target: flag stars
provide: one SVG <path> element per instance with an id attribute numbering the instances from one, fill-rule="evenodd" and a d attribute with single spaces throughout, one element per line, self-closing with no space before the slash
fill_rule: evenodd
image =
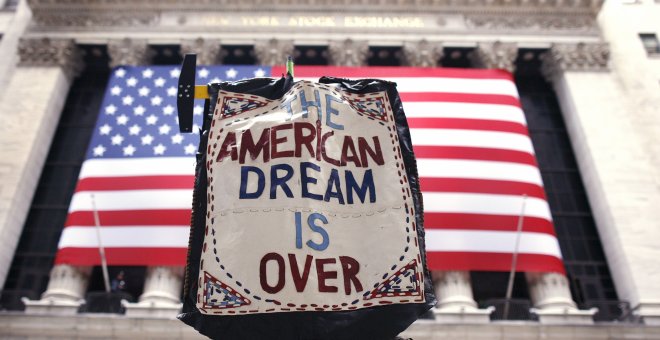
<path id="1" fill-rule="evenodd" d="M 163 155 L 165 151 L 167 148 L 162 144 L 158 144 L 157 146 L 153 147 L 154 155 Z"/>
<path id="2" fill-rule="evenodd" d="M 254 72 L 254 76 L 257 77 L 264 77 L 266 73 L 265 72 L 262 68 L 260 68 L 255 71 Z"/>
<path id="3" fill-rule="evenodd" d="M 119 96 L 121 94 L 122 90 L 122 88 L 116 85 L 110 89 L 112 90 L 110 91 L 112 96 Z"/>
<path id="4" fill-rule="evenodd" d="M 236 78 L 236 77 L 238 73 L 234 68 L 231 68 L 225 72 L 227 78 L 233 79 Z"/>
<path id="5" fill-rule="evenodd" d="M 123 147 L 123 155 L 126 156 L 133 156 L 136 150 L 136 148 L 131 144 L 127 145 L 129 146 Z"/>
<path id="6" fill-rule="evenodd" d="M 93 155 L 96 156 L 103 156 L 104 152 L 105 154 L 106 148 L 102 145 L 97 145 L 97 146 L 93 148 Z"/>
<path id="7" fill-rule="evenodd" d="M 115 76 L 119 78 L 123 78 L 126 74 L 126 70 L 122 68 L 115 70 Z"/>
<path id="8" fill-rule="evenodd" d="M 99 131 L 101 135 L 109 135 L 112 129 L 111 125 L 110 127 L 107 123 L 105 124 L 99 128 Z"/>
<path id="9" fill-rule="evenodd" d="M 122 98 L 122 103 L 125 105 L 132 105 L 134 101 L 134 98 L 132 96 L 128 95 Z"/>
<path id="10" fill-rule="evenodd" d="M 154 138 L 154 137 L 149 134 L 145 135 L 146 136 L 141 137 L 141 141 L 142 145 L 149 145 L 153 142 Z"/>
<path id="11" fill-rule="evenodd" d="M 203 107 L 199 105 L 196 105 L 193 110 L 193 114 L 196 115 L 201 115 L 203 112 Z"/>
<path id="12" fill-rule="evenodd" d="M 163 87 L 165 84 L 166 80 L 164 78 L 160 77 L 154 80 L 154 85 L 157 87 Z"/>
<path id="13" fill-rule="evenodd" d="M 164 124 L 159 127 L 159 134 L 164 135 L 166 135 L 170 133 L 171 129 L 170 125 Z"/>
<path id="14" fill-rule="evenodd" d="M 177 95 L 177 91 L 176 87 L 172 87 L 174 86 L 167 88 L 167 95 L 170 96 L 175 96 Z"/>
<path id="15" fill-rule="evenodd" d="M 117 134 L 111 137 L 112 146 L 113 145 L 121 145 L 124 139 L 123 135 Z"/>
<path id="16" fill-rule="evenodd" d="M 177 134 L 171 137 L 172 144 L 181 144 L 184 138 L 181 134 L 177 133 Z"/>
<path id="17" fill-rule="evenodd" d="M 145 78 L 151 78 L 153 76 L 154 72 L 154 71 L 149 68 L 145 69 L 147 70 L 142 71 L 142 77 Z"/>
<path id="18" fill-rule="evenodd" d="M 144 97 L 148 96 L 150 92 L 150 89 L 145 86 L 143 86 L 138 90 L 139 96 Z"/>
<path id="19" fill-rule="evenodd" d="M 180 69 L 176 68 L 172 69 L 169 73 L 171 78 L 178 78 L 180 74 Z"/>
<path id="20" fill-rule="evenodd" d="M 137 116 L 142 116 L 146 111 L 145 107 L 141 105 L 139 105 L 133 109 L 133 113 Z"/>
<path id="21" fill-rule="evenodd" d="M 174 112 L 174 107 L 172 105 L 168 105 L 164 107 L 162 111 L 164 115 L 172 115 Z"/>
<path id="22" fill-rule="evenodd" d="M 141 131 L 141 127 L 139 125 L 135 124 L 130 127 L 129 128 L 129 134 L 132 135 L 138 135 Z"/>
<path id="23" fill-rule="evenodd" d="M 184 147 L 185 153 L 186 154 L 194 155 L 196 151 L 196 147 L 191 143 L 190 143 Z"/>
<path id="24" fill-rule="evenodd" d="M 117 109 L 117 107 L 112 104 L 107 106 L 106 105 L 105 112 L 106 114 L 113 115 L 116 113 Z"/>
<path id="25" fill-rule="evenodd" d="M 154 106 L 158 106 L 162 104 L 163 98 L 157 95 L 151 98 L 151 105 Z"/>
<path id="26" fill-rule="evenodd" d="M 129 87 L 134 87 L 136 86 L 138 82 L 137 78 L 133 77 L 126 79 L 126 85 Z"/>
<path id="27" fill-rule="evenodd" d="M 200 78 L 207 78 L 209 75 L 210 71 L 206 68 L 202 68 L 199 72 L 198 70 L 198 74 Z"/>
<path id="28" fill-rule="evenodd" d="M 152 114 L 146 118 L 146 121 L 147 125 L 155 125 L 157 123 L 158 119 L 158 117 Z"/>
<path id="29" fill-rule="evenodd" d="M 116 118 L 116 121 L 118 125 L 126 125 L 129 119 L 129 117 L 123 114 Z"/>

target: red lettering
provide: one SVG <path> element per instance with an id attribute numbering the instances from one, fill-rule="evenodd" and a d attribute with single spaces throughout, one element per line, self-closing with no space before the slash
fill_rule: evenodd
<path id="1" fill-rule="evenodd" d="M 295 254 L 288 254 L 289 261 L 291 268 L 291 272 L 295 287 L 297 292 L 303 292 L 308 280 L 311 266 L 313 260 L 313 256 L 307 254 L 305 261 L 302 275 L 301 276 Z"/>
<path id="2" fill-rule="evenodd" d="M 285 130 L 292 129 L 293 125 L 292 123 L 287 123 L 289 124 L 284 124 L 272 127 L 270 136 L 271 138 L 271 158 L 274 159 L 284 157 L 294 157 L 294 150 L 282 151 L 278 151 L 278 144 L 284 143 L 289 139 L 285 136 L 277 139 L 277 132 L 281 130 Z"/>
<path id="3" fill-rule="evenodd" d="M 216 159 L 217 162 L 222 162 L 227 156 L 231 155 L 231 158 L 234 162 L 237 158 L 236 136 L 234 132 L 228 132 L 228 133 L 224 140 Z"/>
<path id="4" fill-rule="evenodd" d="M 332 131 L 325 133 L 321 138 L 321 148 L 320 153 L 322 154 L 323 160 L 327 162 L 336 166 L 340 166 L 341 165 L 339 161 L 330 157 L 326 154 L 326 150 L 325 146 L 327 138 L 334 135 L 334 131 Z"/>
<path id="5" fill-rule="evenodd" d="M 359 263 L 354 258 L 346 256 L 340 256 L 339 258 L 341 265 L 343 273 L 345 294 L 350 296 L 351 292 L 351 283 L 355 286 L 356 292 L 361 292 L 363 289 L 361 283 L 357 277 L 359 270 Z"/>
<path id="6" fill-rule="evenodd" d="M 348 161 L 352 161 L 357 168 L 362 166 L 357 154 L 352 138 L 349 136 L 345 136 L 342 148 L 341 157 L 341 165 L 344 166 L 346 165 Z M 350 156 L 349 154 L 350 151 Z"/>
<path id="7" fill-rule="evenodd" d="M 266 292 L 270 294 L 275 294 L 282 290 L 285 284 L 285 264 L 284 260 L 282 256 L 276 253 L 268 253 L 261 259 L 260 266 L 260 282 L 262 289 Z M 277 264 L 278 268 L 278 273 L 277 282 L 274 286 L 270 286 L 267 279 L 267 263 L 273 259 Z"/>
<path id="8" fill-rule="evenodd" d="M 255 145 L 252 135 L 251 130 L 245 130 L 242 134 L 241 139 L 241 143 L 239 161 L 240 164 L 244 164 L 246 155 L 249 151 L 250 157 L 254 162 L 261 152 L 263 155 L 263 161 L 267 163 L 270 159 L 269 148 L 269 142 L 270 128 L 267 128 L 262 131 L 260 138 Z"/>
<path id="9" fill-rule="evenodd" d="M 331 264 L 336 263 L 336 259 L 332 258 L 326 258 L 324 259 L 317 259 L 315 260 L 318 279 L 318 288 L 319 292 L 337 292 L 338 290 L 337 286 L 332 286 L 326 285 L 326 280 L 331 279 L 337 279 L 337 271 L 325 271 L 324 266 L 326 264 Z"/>
<path id="10" fill-rule="evenodd" d="M 321 127 L 321 122 L 319 117 L 316 122 L 316 148 L 317 152 L 316 153 L 316 160 L 319 161 L 321 160 L 321 138 L 318 137 L 321 136 L 322 132 Z"/>
<path id="11" fill-rule="evenodd" d="M 306 147 L 311 157 L 313 158 L 316 156 L 314 150 L 313 143 L 316 137 L 316 131 L 315 126 L 310 123 L 304 122 L 294 123 L 294 130 L 295 148 L 294 153 L 295 157 L 300 158 L 302 151 L 302 146 Z M 304 135 L 304 130 L 310 131 L 308 135 Z"/>
<path id="12" fill-rule="evenodd" d="M 368 166 L 367 152 L 371 157 L 375 161 L 377 165 L 383 165 L 384 161 L 382 152 L 379 141 L 377 136 L 373 136 L 374 144 L 374 149 L 371 148 L 366 140 L 362 137 L 358 137 L 358 147 L 360 154 L 362 165 L 367 168 Z"/>

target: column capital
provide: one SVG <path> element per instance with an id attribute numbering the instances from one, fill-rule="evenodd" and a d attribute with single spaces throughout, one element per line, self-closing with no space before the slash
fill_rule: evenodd
<path id="1" fill-rule="evenodd" d="M 474 65 L 480 68 L 488 68 L 503 69 L 513 73 L 515 70 L 515 61 L 517 57 L 518 48 L 516 43 L 506 43 L 498 41 L 493 42 L 487 42 L 479 43 L 475 51 L 470 56 Z"/>
<path id="2" fill-rule="evenodd" d="M 610 54 L 609 44 L 605 43 L 584 43 L 559 43 L 553 44 L 548 52 L 543 53 L 540 57 L 542 64 L 541 70 L 544 76 L 550 81 L 554 79 L 558 74 L 568 71 L 607 71 Z"/>
<path id="3" fill-rule="evenodd" d="M 403 47 L 406 66 L 429 67 L 436 67 L 443 54 L 443 47 L 441 43 L 437 42 L 429 42 L 425 40 L 414 42 L 406 42 Z"/>
<path id="4" fill-rule="evenodd" d="M 61 67 L 67 77 L 71 80 L 81 73 L 84 67 L 81 51 L 76 45 L 73 39 L 30 38 L 21 38 L 19 42 L 18 51 L 20 61 L 18 66 L 31 66 L 50 67 L 57 66 Z"/>
<path id="5" fill-rule="evenodd" d="M 285 64 L 288 56 L 293 56 L 294 49 L 293 40 L 286 40 L 273 39 L 269 40 L 256 41 L 254 48 L 257 59 L 259 64 L 268 66 Z"/>
<path id="6" fill-rule="evenodd" d="M 154 55 L 154 51 L 150 49 L 146 40 L 125 38 L 124 39 L 112 40 L 107 44 L 108 52 L 110 59 L 110 67 L 113 68 L 120 65 L 144 65 L 149 64 Z"/>
<path id="7" fill-rule="evenodd" d="M 342 41 L 331 41 L 328 48 L 330 60 L 330 64 L 338 66 L 362 66 L 366 65 L 368 56 L 369 48 L 367 41 L 355 41 L 351 39 L 347 39 Z"/>
<path id="8" fill-rule="evenodd" d="M 213 39 L 206 39 L 199 37 L 201 38 L 184 40 L 180 44 L 180 52 L 181 56 L 190 53 L 195 53 L 197 56 L 197 65 L 215 65 L 220 64 L 221 45 L 219 40 Z"/>

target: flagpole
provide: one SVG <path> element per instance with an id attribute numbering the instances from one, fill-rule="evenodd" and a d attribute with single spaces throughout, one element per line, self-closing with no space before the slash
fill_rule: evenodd
<path id="1" fill-rule="evenodd" d="M 505 304 L 503 314 L 503 319 L 507 320 L 509 312 L 510 302 L 514 281 L 517 263 L 518 254 L 519 250 L 519 246 L 522 230 L 526 204 L 527 195 L 524 193 L 521 207 L 521 211 L 517 223 L 517 228 L 516 239 L 514 249 L 512 256 L 511 270 L 510 272 L 505 300 Z"/>
<path id="2" fill-rule="evenodd" d="M 102 243 L 101 236 L 101 229 L 100 220 L 98 212 L 95 202 L 94 194 L 90 194 L 93 213 L 96 229 L 99 248 L 99 253 L 101 260 L 102 270 L 103 274 L 106 293 L 110 293 L 109 277 L 106 258 L 105 254 L 105 250 Z"/>

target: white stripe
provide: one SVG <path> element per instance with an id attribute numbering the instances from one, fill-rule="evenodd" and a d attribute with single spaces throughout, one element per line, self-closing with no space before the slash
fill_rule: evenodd
<path id="1" fill-rule="evenodd" d="M 485 194 L 469 193 L 451 193 L 423 192 L 424 208 L 425 212 L 454 213 L 477 214 L 486 214 L 516 216 L 520 215 L 522 200 L 522 196 L 512 195 Z M 526 197 L 525 216 L 541 218 L 552 221 L 551 215 L 548 204 L 545 200 L 534 197 Z"/>
<path id="2" fill-rule="evenodd" d="M 404 111 L 408 118 L 447 118 L 476 119 L 495 120 L 519 123 L 526 126 L 526 121 L 523 111 L 518 107 L 509 105 L 466 103 L 442 102 L 403 102 Z"/>
<path id="3" fill-rule="evenodd" d="M 517 163 L 473 160 L 430 159 L 424 158 L 419 158 L 417 162 L 419 177 L 454 178 L 466 178 L 492 180 L 499 180 L 521 182 L 536 184 L 542 187 L 542 180 L 538 168 L 530 165 Z"/>
<path id="4" fill-rule="evenodd" d="M 162 175 L 162 176 L 171 175 L 189 175 L 194 176 L 196 158 L 192 157 L 151 158 L 115 159 L 90 159 L 84 162 L 80 174 L 79 178 L 82 179 L 90 177 L 112 177 L 135 176 Z"/>
<path id="5" fill-rule="evenodd" d="M 434 229 L 426 231 L 425 239 L 427 252 L 439 251 L 448 252 L 482 252 L 505 253 L 513 253 L 515 246 L 516 232 L 502 231 L 484 231 L 462 230 L 441 230 Z M 549 255 L 561 258 L 561 251 L 557 239 L 552 235 L 543 233 L 527 232 L 521 232 L 519 248 L 519 253 Z"/>
<path id="6" fill-rule="evenodd" d="M 69 213 L 77 211 L 91 211 L 92 209 L 90 194 L 94 194 L 97 209 L 101 211 L 132 210 L 187 209 L 191 209 L 192 205 L 192 189 L 173 189 L 171 190 L 132 190 L 110 191 L 88 191 L 78 192 L 73 195 L 69 209 Z"/>
<path id="7" fill-rule="evenodd" d="M 167 247 L 188 248 L 189 227 L 185 226 L 179 227 L 101 227 L 101 239 L 102 243 L 105 248 L 121 247 L 138 247 L 142 248 L 157 247 Z M 98 247 L 98 240 L 95 228 L 87 227 L 67 227 L 63 229 L 58 248 L 74 247 L 91 248 Z"/>
<path id="8" fill-rule="evenodd" d="M 459 129 L 433 129 L 415 128 L 410 130 L 413 145 L 444 146 L 474 147 L 481 148 L 489 148 L 511 150 L 525 152 L 530 154 L 534 154 L 534 150 L 530 138 L 522 134 L 496 131 L 471 130 Z"/>
<path id="9" fill-rule="evenodd" d="M 398 92 L 429 92 L 452 93 L 484 94 L 495 95 L 509 95 L 518 98 L 518 93 L 515 85 L 512 81 L 504 79 L 482 79 L 460 78 L 422 77 L 395 77 L 390 78 L 381 78 L 381 79 L 397 83 Z M 296 78 L 296 80 L 306 80 L 314 82 L 318 82 L 319 78 L 313 77 L 307 78 Z M 351 79 L 360 79 L 360 77 L 356 77 Z"/>

